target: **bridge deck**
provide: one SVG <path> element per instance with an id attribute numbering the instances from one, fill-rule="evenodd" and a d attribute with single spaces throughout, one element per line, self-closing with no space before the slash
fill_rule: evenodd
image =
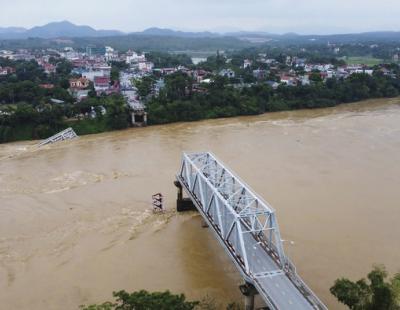
<path id="1" fill-rule="evenodd" d="M 209 226 L 246 281 L 254 285 L 268 306 L 272 309 L 327 309 L 318 298 L 304 283 L 297 274 L 293 265 L 284 253 L 274 210 L 251 190 L 248 186 L 229 170 L 211 153 L 198 153 L 194 154 L 184 154 L 180 172 L 176 177 Z"/>

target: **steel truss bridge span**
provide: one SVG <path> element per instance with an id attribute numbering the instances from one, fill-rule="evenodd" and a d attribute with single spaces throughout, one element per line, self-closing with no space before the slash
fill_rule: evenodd
<path id="1" fill-rule="evenodd" d="M 210 152 L 200 153 L 183 153 L 181 168 L 177 176 L 177 180 L 203 217 L 239 271 L 246 282 L 254 286 L 270 309 L 327 309 L 326 307 L 296 273 L 295 267 L 285 254 L 275 212 L 270 205 L 253 192 L 251 188 L 232 172 Z"/>

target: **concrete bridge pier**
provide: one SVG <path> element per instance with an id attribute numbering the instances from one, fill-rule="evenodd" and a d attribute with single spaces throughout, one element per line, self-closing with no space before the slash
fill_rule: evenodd
<path id="1" fill-rule="evenodd" d="M 180 212 L 193 211 L 197 211 L 197 209 L 194 204 L 190 198 L 184 198 L 183 196 L 183 192 L 181 183 L 177 181 L 174 181 L 174 184 L 177 188 L 177 211 Z"/>
<path id="2" fill-rule="evenodd" d="M 239 286 L 240 290 L 244 296 L 244 300 L 245 310 L 254 310 L 255 300 L 255 295 L 259 294 L 258 293 L 257 289 L 251 284 L 246 282 L 245 284 Z"/>

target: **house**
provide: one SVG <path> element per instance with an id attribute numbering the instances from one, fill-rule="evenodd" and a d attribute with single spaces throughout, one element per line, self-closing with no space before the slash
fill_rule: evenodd
<path id="1" fill-rule="evenodd" d="M 266 70 L 258 69 L 257 70 L 253 70 L 253 75 L 256 79 L 260 80 L 265 78 L 267 74 L 267 71 Z"/>
<path id="2" fill-rule="evenodd" d="M 110 78 L 106 76 L 96 76 L 94 79 L 94 87 L 97 93 L 98 92 L 104 92 L 108 90 L 110 86 Z"/>
<path id="3" fill-rule="evenodd" d="M 138 64 L 138 68 L 140 71 L 147 72 L 151 72 L 154 66 L 155 65 L 151 62 L 139 62 Z"/>
<path id="4" fill-rule="evenodd" d="M 115 51 L 112 47 L 106 46 L 105 48 L 105 52 L 104 56 L 106 61 L 111 61 L 118 60 L 118 52 Z"/>
<path id="5" fill-rule="evenodd" d="M 372 76 L 374 71 L 373 69 L 364 69 L 364 73 L 368 75 Z"/>
<path id="6" fill-rule="evenodd" d="M 246 68 L 250 68 L 252 64 L 252 61 L 248 59 L 245 59 L 243 64 L 243 68 L 246 69 Z"/>
<path id="7" fill-rule="evenodd" d="M 70 89 L 70 92 L 73 97 L 79 102 L 87 98 L 90 90 L 76 89 Z"/>
<path id="8" fill-rule="evenodd" d="M 54 88 L 54 84 L 40 84 L 39 87 L 43 89 L 52 89 Z"/>
<path id="9" fill-rule="evenodd" d="M 384 67 L 383 66 L 380 70 L 383 74 L 383 75 L 387 76 L 391 74 L 391 71 L 388 69 Z"/>
<path id="10" fill-rule="evenodd" d="M 145 55 L 139 55 L 135 52 L 130 50 L 126 53 L 126 63 L 128 64 L 141 62 L 145 62 L 146 60 Z"/>
<path id="11" fill-rule="evenodd" d="M 1 50 L 0 53 L 0 57 L 3 58 L 10 59 L 14 59 L 14 52 L 6 50 Z"/>
<path id="12" fill-rule="evenodd" d="M 299 78 L 299 82 L 300 82 L 302 86 L 310 85 L 311 83 L 309 77 L 309 75 L 305 75 L 300 77 Z"/>
<path id="13" fill-rule="evenodd" d="M 231 78 L 235 78 L 235 72 L 231 69 L 222 69 L 219 73 L 219 75 L 224 77 Z"/>
<path id="14" fill-rule="evenodd" d="M 57 72 L 56 71 L 56 66 L 52 64 L 45 62 L 44 61 L 41 65 L 45 73 L 49 74 Z"/>
<path id="15" fill-rule="evenodd" d="M 273 88 L 273 89 L 277 89 L 279 85 L 279 83 L 275 81 L 266 81 L 266 84 Z"/>
<path id="16" fill-rule="evenodd" d="M 295 61 L 295 66 L 298 67 L 304 67 L 306 63 L 306 59 L 302 58 L 297 58 L 296 56 Z"/>
<path id="17" fill-rule="evenodd" d="M 331 69 L 330 69 L 326 71 L 327 77 L 328 78 L 332 78 L 336 76 L 336 71 L 335 71 Z"/>
<path id="18" fill-rule="evenodd" d="M 0 76 L 5 76 L 9 74 L 15 73 L 16 72 L 15 68 L 9 67 L 0 67 Z"/>
<path id="19" fill-rule="evenodd" d="M 201 69 L 197 69 L 199 70 L 194 70 L 192 74 L 194 79 L 198 82 L 196 83 L 198 83 L 202 82 L 209 73 L 209 72 L 206 71 Z"/>
<path id="20" fill-rule="evenodd" d="M 4 68 L 0 67 L 0 76 L 4 76 L 8 75 L 8 72 L 6 68 Z"/>
<path id="21" fill-rule="evenodd" d="M 90 82 L 87 78 L 81 77 L 82 78 L 71 79 L 69 80 L 70 88 L 75 89 L 84 89 L 88 87 L 89 87 Z"/>
<path id="22" fill-rule="evenodd" d="M 283 84 L 285 84 L 289 86 L 297 86 L 297 82 L 296 78 L 288 76 L 283 75 L 283 76 L 280 77 L 280 82 Z"/>
<path id="23" fill-rule="evenodd" d="M 95 78 L 98 77 L 103 77 L 105 76 L 110 77 L 110 71 L 106 68 L 107 69 L 102 69 L 96 68 L 96 70 L 92 70 L 82 71 L 82 77 L 83 77 L 93 82 L 94 82 Z"/>
<path id="24" fill-rule="evenodd" d="M 175 68 L 163 68 L 162 67 L 161 72 L 164 75 L 168 75 L 176 72 L 178 70 Z"/>

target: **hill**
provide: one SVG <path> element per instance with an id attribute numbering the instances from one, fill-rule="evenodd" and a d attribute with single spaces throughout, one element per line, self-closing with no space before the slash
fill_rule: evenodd
<path id="1" fill-rule="evenodd" d="M 43 26 L 37 26 L 30 29 L 20 28 L 16 27 L 0 28 L 0 39 L 16 39 L 39 38 L 47 38 L 70 37 L 91 37 L 114 36 L 122 35 L 123 33 L 119 31 L 113 30 L 97 30 L 91 27 L 87 26 L 79 26 L 67 21 L 63 21 L 61 22 L 54 22 L 47 24 Z"/>

